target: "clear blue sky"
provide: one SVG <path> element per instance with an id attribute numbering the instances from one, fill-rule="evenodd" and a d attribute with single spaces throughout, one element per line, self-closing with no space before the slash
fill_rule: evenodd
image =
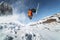
<path id="1" fill-rule="evenodd" d="M 24 11 L 26 16 L 27 16 L 27 12 L 29 8 L 36 8 L 38 3 L 39 3 L 39 9 L 38 9 L 38 14 L 37 15 L 35 13 L 33 19 L 31 21 L 36 21 L 42 18 L 44 18 L 44 17 L 60 12 L 60 0 L 0 0 L 0 3 L 2 1 L 8 2 L 8 3 L 13 4 L 14 8 L 18 7 L 19 9 L 18 9 L 18 12 L 20 12 L 20 13 Z M 21 4 L 16 5 L 15 3 L 21 1 Z M 20 7 L 20 8 L 19 8 Z M 27 19 L 26 20 L 27 20 Z"/>

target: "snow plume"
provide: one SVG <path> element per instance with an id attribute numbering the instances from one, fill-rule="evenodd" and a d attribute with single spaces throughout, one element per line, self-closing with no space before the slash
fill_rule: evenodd
<path id="1" fill-rule="evenodd" d="M 14 10 L 13 8 L 13 15 L 17 16 L 15 18 L 20 22 L 24 24 L 25 24 L 25 22 L 27 18 L 27 17 L 24 12 L 20 12 L 20 14 L 17 10 L 19 9 L 15 8 Z"/>
<path id="2" fill-rule="evenodd" d="M 16 1 L 14 4 L 12 4 L 12 7 L 13 7 L 13 15 L 16 14 L 16 16 L 18 16 L 18 18 L 17 19 L 20 22 L 24 24 L 26 24 L 27 23 L 27 21 L 29 21 L 28 17 L 26 15 L 25 11 L 27 8 L 23 2 L 19 0 L 19 1 Z M 28 20 L 26 21 L 26 20 Z"/>
<path id="3" fill-rule="evenodd" d="M 7 16 L 4 16 L 0 17 L 0 23 L 11 23 L 9 22 L 17 23 L 23 25 L 27 24 L 25 22 L 26 18 L 25 14 L 21 13 L 20 15 L 16 14 L 11 15 Z"/>
<path id="4" fill-rule="evenodd" d="M 15 3 L 11 4 L 11 5 L 13 9 L 13 15 L 8 16 L 0 17 L 1 22 L 2 22 L 5 21 L 3 22 L 12 21 L 13 22 L 14 21 L 18 21 L 23 24 L 25 24 L 29 22 L 33 22 L 27 17 L 26 11 L 28 7 L 26 7 L 26 4 L 25 6 L 24 1 L 20 0 L 16 1 Z M 4 21 L 2 21 L 2 20 L 3 20 Z"/>
<path id="5" fill-rule="evenodd" d="M 12 4 L 13 8 L 16 9 L 17 12 L 22 12 L 26 10 L 28 8 L 22 0 L 19 0 Z"/>

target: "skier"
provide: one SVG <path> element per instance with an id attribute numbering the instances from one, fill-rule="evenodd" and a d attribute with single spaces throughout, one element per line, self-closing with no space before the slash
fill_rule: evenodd
<path id="1" fill-rule="evenodd" d="M 33 15 L 33 13 L 36 13 L 36 15 L 39 7 L 39 3 L 36 9 L 34 8 L 28 10 L 28 15 L 29 19 L 32 19 Z"/>
<path id="2" fill-rule="evenodd" d="M 33 12 L 34 14 L 36 11 L 36 9 L 29 9 L 28 12 L 28 16 L 31 20 L 33 16 Z"/>

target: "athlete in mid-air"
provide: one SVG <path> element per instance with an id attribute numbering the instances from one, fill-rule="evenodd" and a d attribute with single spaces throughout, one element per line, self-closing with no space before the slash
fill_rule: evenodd
<path id="1" fill-rule="evenodd" d="M 28 10 L 28 15 L 29 19 L 32 19 L 33 15 L 33 13 L 36 13 L 36 15 L 39 7 L 39 3 L 36 9 L 34 8 Z"/>

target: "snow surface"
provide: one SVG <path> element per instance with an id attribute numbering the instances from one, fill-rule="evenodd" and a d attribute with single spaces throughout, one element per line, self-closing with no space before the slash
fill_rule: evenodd
<path id="1" fill-rule="evenodd" d="M 6 17 L 0 17 L 0 21 L 1 19 L 0 24 L 0 40 L 60 40 L 60 19 L 57 17 L 60 17 L 60 14 L 58 13 L 52 16 L 47 17 L 43 19 L 36 22 L 30 23 L 26 25 L 22 24 L 18 21 L 15 19 L 14 20 L 12 19 L 16 16 L 10 17 L 10 20 L 9 17 L 5 18 Z M 56 22 L 46 23 L 42 23 L 47 20 L 49 19 L 56 19 Z M 3 19 L 5 20 L 2 20 Z"/>

